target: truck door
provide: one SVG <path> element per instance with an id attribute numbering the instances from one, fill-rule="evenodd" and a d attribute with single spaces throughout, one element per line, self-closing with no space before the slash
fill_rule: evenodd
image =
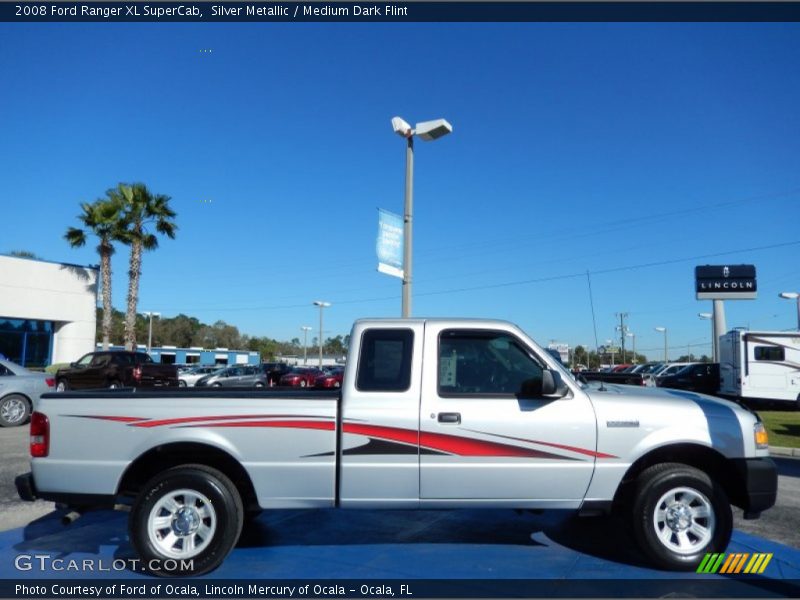
<path id="1" fill-rule="evenodd" d="M 426 367 L 423 376 L 420 434 L 420 484 L 422 505 L 453 504 L 454 499 L 485 506 L 529 505 L 568 508 L 577 506 L 588 488 L 596 460 L 596 422 L 593 409 L 586 395 L 574 390 L 559 400 L 541 396 L 542 374 L 546 362 L 512 330 L 449 328 L 429 323 L 426 328 Z"/>
<path id="2" fill-rule="evenodd" d="M 348 361 L 342 384 L 343 394 L 340 419 L 339 468 L 339 491 L 340 505 L 346 507 L 412 508 L 419 505 L 419 414 L 424 322 L 405 320 L 368 327 L 357 323 L 351 335 L 351 356 L 358 359 Z"/>

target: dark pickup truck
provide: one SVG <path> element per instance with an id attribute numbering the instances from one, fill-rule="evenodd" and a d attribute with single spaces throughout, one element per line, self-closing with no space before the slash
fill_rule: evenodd
<path id="1" fill-rule="evenodd" d="M 177 387 L 179 383 L 177 369 L 174 365 L 170 365 L 154 363 L 148 354 L 141 352 L 117 351 L 102 351 L 87 354 L 67 368 L 59 369 L 56 374 L 56 391 L 78 389 L 132 387 L 140 388 L 165 387 Z"/>
<path id="2" fill-rule="evenodd" d="M 615 372 L 587 371 L 575 372 L 576 379 L 582 378 L 587 381 L 600 381 L 608 383 L 627 385 L 644 386 L 648 385 L 648 380 L 649 376 L 641 373 Z"/>

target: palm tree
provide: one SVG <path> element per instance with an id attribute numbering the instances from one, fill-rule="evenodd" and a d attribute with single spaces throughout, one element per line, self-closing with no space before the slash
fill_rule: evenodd
<path id="1" fill-rule="evenodd" d="M 139 284 L 141 273 L 143 251 L 156 249 L 158 245 L 157 233 L 174 239 L 177 226 L 174 221 L 176 214 L 169 206 L 170 196 L 151 193 L 144 183 L 136 183 L 132 185 L 120 184 L 117 190 L 121 196 L 124 206 L 123 212 L 124 230 L 117 238 L 131 246 L 129 270 L 129 280 L 125 326 L 125 349 L 133 350 L 136 346 L 136 335 L 135 328 L 137 311 Z M 151 226 L 155 227 L 155 233 L 150 231 Z"/>
<path id="2" fill-rule="evenodd" d="M 91 204 L 87 203 L 81 203 L 82 214 L 78 215 L 78 219 L 82 222 L 85 229 L 70 227 L 64 237 L 73 248 L 85 246 L 88 231 L 92 233 L 100 240 L 97 250 L 100 256 L 102 287 L 102 300 L 103 308 L 102 331 L 103 349 L 109 349 L 112 321 L 112 306 L 111 257 L 115 251 L 112 241 L 117 238 L 120 233 L 122 206 L 118 199 L 111 194 L 109 189 L 106 199 L 100 199 Z"/>

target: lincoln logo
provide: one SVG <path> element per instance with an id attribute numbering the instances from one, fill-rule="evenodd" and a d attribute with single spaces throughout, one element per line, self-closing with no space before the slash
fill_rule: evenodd
<path id="1" fill-rule="evenodd" d="M 726 278 L 728 278 L 730 273 L 729 267 L 727 266 L 726 265 L 723 269 L 723 276 Z"/>

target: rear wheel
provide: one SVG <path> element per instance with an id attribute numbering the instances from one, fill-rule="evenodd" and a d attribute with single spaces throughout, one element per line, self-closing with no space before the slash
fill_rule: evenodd
<path id="1" fill-rule="evenodd" d="M 111 389 L 116 389 L 122 387 L 120 382 L 118 380 L 114 380 L 110 382 L 108 386 Z"/>
<path id="2" fill-rule="evenodd" d="M 69 391 L 70 387 L 67 381 L 63 380 L 58 380 L 56 387 L 56 391 L 61 392 Z"/>
<path id="3" fill-rule="evenodd" d="M 307 387 L 308 384 L 306 380 L 301 378 L 299 386 L 304 388 Z"/>
<path id="4" fill-rule="evenodd" d="M 187 384 L 185 380 L 179 379 L 178 385 L 180 386 L 178 387 L 187 387 Z"/>
<path id="5" fill-rule="evenodd" d="M 11 394 L 0 400 L 0 426 L 5 427 L 12 427 L 22 425 L 28 420 L 31 411 L 29 402 L 24 396 L 17 394 Z"/>
<path id="6" fill-rule="evenodd" d="M 693 467 L 676 463 L 664 463 L 647 468 L 638 478 L 634 495 L 633 512 L 633 531 L 640 548 L 658 567 L 670 570 L 695 570 L 706 553 L 724 551 L 728 544 L 732 533 L 732 516 L 730 504 L 723 490 L 705 473 Z"/>
<path id="7" fill-rule="evenodd" d="M 255 384 L 255 388 L 261 388 L 265 387 L 263 382 L 256 382 Z"/>
<path id="8" fill-rule="evenodd" d="M 133 505 L 129 520 L 130 539 L 146 569 L 155 575 L 170 576 L 201 575 L 217 568 L 235 546 L 243 526 L 244 511 L 240 494 L 228 477 L 218 470 L 202 465 L 186 465 L 170 469 L 153 477 L 145 486 Z"/>

